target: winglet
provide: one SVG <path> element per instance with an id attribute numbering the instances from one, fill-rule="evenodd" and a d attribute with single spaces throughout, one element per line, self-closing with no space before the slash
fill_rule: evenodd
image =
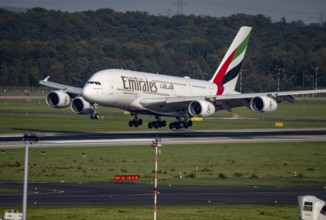
<path id="1" fill-rule="evenodd" d="M 47 76 L 43 81 L 49 81 L 47 80 L 51 77 L 49 76 Z"/>

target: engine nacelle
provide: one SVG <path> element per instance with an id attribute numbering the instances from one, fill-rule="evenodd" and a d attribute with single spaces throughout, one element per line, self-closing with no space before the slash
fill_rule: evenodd
<path id="1" fill-rule="evenodd" d="M 73 112 L 79 114 L 89 114 L 93 112 L 94 111 L 92 106 L 89 102 L 85 101 L 82 97 L 77 97 L 72 100 L 70 107 Z"/>
<path id="2" fill-rule="evenodd" d="M 253 98 L 250 103 L 250 108 L 255 112 L 262 112 L 260 113 L 269 112 L 274 112 L 277 108 L 277 102 L 273 99 L 269 97 L 263 96 L 258 96 L 254 98 Z"/>
<path id="3" fill-rule="evenodd" d="M 215 107 L 212 103 L 205 101 L 199 100 L 195 100 L 197 101 L 193 101 L 189 104 L 188 109 L 189 114 L 194 117 L 207 117 L 213 115 L 215 112 Z"/>
<path id="4" fill-rule="evenodd" d="M 48 94 L 46 98 L 46 102 L 50 107 L 57 108 L 62 108 L 67 107 L 70 105 L 71 99 L 69 95 L 65 91 L 59 90 L 57 91 L 52 91 Z"/>

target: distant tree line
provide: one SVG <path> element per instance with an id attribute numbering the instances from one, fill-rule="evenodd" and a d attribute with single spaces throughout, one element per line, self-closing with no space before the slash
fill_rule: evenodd
<path id="1" fill-rule="evenodd" d="M 218 18 L 206 16 L 188 16 L 180 15 L 171 17 L 150 15 L 144 12 L 130 12 L 122 13 L 107 9 L 72 13 L 34 8 L 24 13 L 15 13 L 0 9 L 0 86 L 37 86 L 39 80 L 49 75 L 55 81 L 81 87 L 91 75 L 97 71 L 108 68 L 121 68 L 179 76 L 187 76 L 200 79 L 209 79 L 218 66 L 232 40 L 240 27 L 244 25 L 253 27 L 252 33 L 243 67 L 242 90 L 247 92 L 258 91 L 276 90 L 279 72 L 280 90 L 310 88 L 314 88 L 315 67 L 318 67 L 318 87 L 326 87 L 326 24 L 314 24 L 306 25 L 301 21 L 289 23 L 284 19 L 279 22 L 272 22 L 270 18 L 263 15 L 256 16 L 241 14 Z"/>

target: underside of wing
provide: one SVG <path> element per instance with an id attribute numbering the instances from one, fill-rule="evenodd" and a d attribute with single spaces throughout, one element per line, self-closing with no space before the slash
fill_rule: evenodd
<path id="1" fill-rule="evenodd" d="M 283 101 L 287 101 L 293 103 L 295 99 L 294 96 L 303 95 L 315 94 L 320 93 L 326 93 L 326 89 L 321 90 L 306 90 L 300 91 L 278 92 L 257 93 L 243 94 L 233 94 L 218 96 L 210 97 L 206 97 L 214 102 L 217 110 L 225 110 L 230 111 L 234 108 L 238 107 L 245 106 L 254 111 L 261 112 L 265 112 L 258 110 L 264 107 L 263 104 L 267 109 L 267 105 L 274 105 L 274 107 L 270 110 L 275 112 L 277 104 Z"/>
<path id="2" fill-rule="evenodd" d="M 294 102 L 294 96 L 301 95 L 305 95 L 319 93 L 326 93 L 326 89 L 322 90 L 309 90 L 301 91 L 279 92 L 258 93 L 242 94 L 229 94 L 218 96 L 210 96 L 178 97 L 156 98 L 145 98 L 140 100 L 140 104 L 147 109 L 156 112 L 178 112 L 184 115 L 191 115 L 191 106 L 195 102 L 200 103 L 202 108 L 210 102 L 215 107 L 214 111 L 225 110 L 231 112 L 233 108 L 245 106 L 252 110 L 256 112 L 271 112 L 276 110 L 277 104 L 283 101 Z"/>

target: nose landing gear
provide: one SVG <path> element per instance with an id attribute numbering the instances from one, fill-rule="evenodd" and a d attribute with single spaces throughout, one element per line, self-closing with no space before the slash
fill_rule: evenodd
<path id="1" fill-rule="evenodd" d="M 93 121 L 95 119 L 96 120 L 100 119 L 100 115 L 98 113 L 94 112 L 90 114 L 90 117 Z"/>
<path id="2" fill-rule="evenodd" d="M 101 118 L 100 114 L 97 113 L 96 110 L 98 106 L 95 102 L 93 105 L 92 103 L 92 113 L 90 114 L 90 118 L 93 120 L 97 120 Z"/>

